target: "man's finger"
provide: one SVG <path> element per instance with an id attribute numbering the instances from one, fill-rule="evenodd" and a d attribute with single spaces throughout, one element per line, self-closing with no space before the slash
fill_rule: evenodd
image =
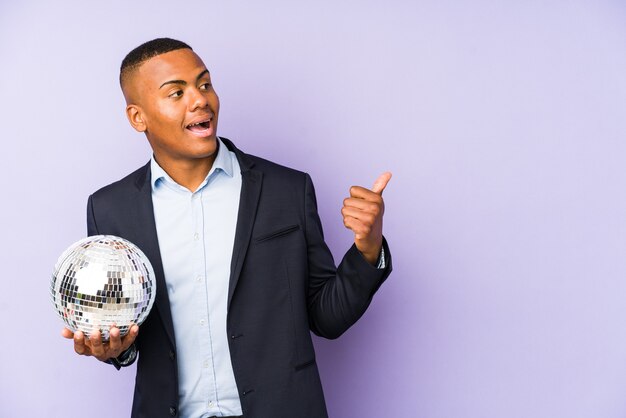
<path id="1" fill-rule="evenodd" d="M 350 217 L 356 219 L 369 225 L 373 224 L 375 220 L 375 214 L 361 210 L 351 207 L 343 207 L 341 212 L 344 217 Z"/>
<path id="2" fill-rule="evenodd" d="M 70 330 L 64 327 L 61 333 L 62 336 L 67 339 L 73 339 L 74 337 L 74 333 Z"/>
<path id="3" fill-rule="evenodd" d="M 120 332 L 118 328 L 114 326 L 110 328 L 109 333 L 109 347 L 115 357 L 122 351 L 122 341 L 120 336 Z"/>
<path id="4" fill-rule="evenodd" d="M 359 220 L 355 218 L 347 216 L 343 220 L 344 226 L 349 229 L 352 230 L 355 235 L 355 239 L 358 240 L 364 238 L 367 234 L 368 229 L 366 229 L 363 223 Z"/>
<path id="5" fill-rule="evenodd" d="M 81 331 L 79 331 L 74 334 L 73 338 L 74 342 L 74 348 L 77 354 L 84 355 L 82 354 L 87 354 L 88 349 L 85 344 L 84 335 Z"/>
<path id="6" fill-rule="evenodd" d="M 370 212 L 375 212 L 379 206 L 377 202 L 368 201 L 363 198 L 350 197 L 344 199 L 343 203 L 344 207 L 353 207 L 362 210 Z M 369 191 L 367 192 L 370 194 L 373 192 Z"/>
<path id="7" fill-rule="evenodd" d="M 136 338 L 138 334 L 140 328 L 136 325 L 132 325 L 128 333 L 122 339 L 122 351 L 124 351 L 129 348 Z"/>
<path id="8" fill-rule="evenodd" d="M 104 346 L 103 346 L 101 334 L 99 330 L 98 330 L 94 332 L 93 332 L 89 338 L 89 340 L 91 347 L 92 354 L 97 357 L 103 355 L 105 350 Z"/>
<path id="9" fill-rule="evenodd" d="M 375 193 L 382 195 L 383 190 L 384 190 L 392 176 L 392 172 L 386 172 L 382 174 L 381 174 L 374 183 L 374 184 L 371 190 Z"/>

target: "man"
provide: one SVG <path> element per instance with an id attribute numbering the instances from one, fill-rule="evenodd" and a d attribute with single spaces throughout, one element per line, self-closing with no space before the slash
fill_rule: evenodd
<path id="1" fill-rule="evenodd" d="M 219 102 L 206 66 L 187 44 L 166 37 L 147 42 L 129 53 L 122 63 L 120 81 L 127 105 L 126 113 L 132 128 L 145 133 L 154 154 L 148 165 L 91 195 L 87 212 L 89 234 L 109 234 L 124 237 L 139 246 L 153 263 L 157 282 L 156 304 L 141 328 L 134 326 L 124 338 L 112 327 L 110 341 L 103 343 L 97 332 L 89 340 L 64 328 L 63 336 L 74 341 L 75 352 L 114 364 L 117 368 L 131 364 L 138 356 L 138 364 L 132 417 L 156 417 L 166 416 L 201 417 L 221 416 L 270 417 L 323 417 L 327 414 L 309 330 L 328 338 L 337 338 L 363 314 L 376 290 L 391 272 L 391 255 L 382 234 L 383 201 L 381 195 L 391 175 L 385 172 L 371 190 L 353 186 L 342 210 L 345 226 L 355 233 L 355 242 L 337 269 L 323 238 L 310 176 L 240 152 L 229 140 L 217 136 Z"/>

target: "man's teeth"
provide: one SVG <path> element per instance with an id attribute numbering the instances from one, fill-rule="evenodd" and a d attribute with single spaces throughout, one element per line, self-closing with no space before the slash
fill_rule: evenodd
<path id="1" fill-rule="evenodd" d="M 211 120 L 210 118 L 209 120 L 195 123 L 193 124 L 191 124 L 187 126 L 188 128 L 201 125 L 204 124 L 208 124 Z"/>

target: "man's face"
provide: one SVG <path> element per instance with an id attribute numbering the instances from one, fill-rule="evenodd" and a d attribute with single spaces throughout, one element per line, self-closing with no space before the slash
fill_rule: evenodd
<path id="1" fill-rule="evenodd" d="M 199 159 L 214 158 L 217 148 L 216 136 L 219 107 L 219 99 L 212 87 L 209 73 L 201 59 L 191 49 L 180 49 L 156 56 L 143 63 L 130 78 L 125 96 L 133 98 L 127 107 L 127 116 L 135 129 L 145 132 L 158 162 L 165 167 L 174 164 L 187 164 Z"/>

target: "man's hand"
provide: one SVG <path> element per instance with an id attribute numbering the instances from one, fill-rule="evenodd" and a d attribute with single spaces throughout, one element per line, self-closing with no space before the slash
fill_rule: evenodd
<path id="1" fill-rule="evenodd" d="M 111 358 L 116 358 L 123 352 L 128 349 L 135 340 L 139 331 L 138 325 L 133 325 L 130 329 L 128 334 L 120 338 L 120 330 L 116 327 L 109 328 L 110 337 L 108 342 L 102 342 L 100 331 L 96 331 L 87 339 L 81 331 L 74 333 L 65 327 L 62 331 L 62 337 L 74 340 L 74 349 L 79 355 L 93 356 L 101 361 L 105 361 Z"/>
<path id="2" fill-rule="evenodd" d="M 381 252 L 383 235 L 382 231 L 384 207 L 384 202 L 382 198 L 382 193 L 392 176 L 391 172 L 385 172 L 376 180 L 371 190 L 358 186 L 352 186 L 350 189 L 350 197 L 345 199 L 342 210 L 343 220 L 345 226 L 354 232 L 355 236 L 355 245 L 369 263 L 375 265 Z"/>

